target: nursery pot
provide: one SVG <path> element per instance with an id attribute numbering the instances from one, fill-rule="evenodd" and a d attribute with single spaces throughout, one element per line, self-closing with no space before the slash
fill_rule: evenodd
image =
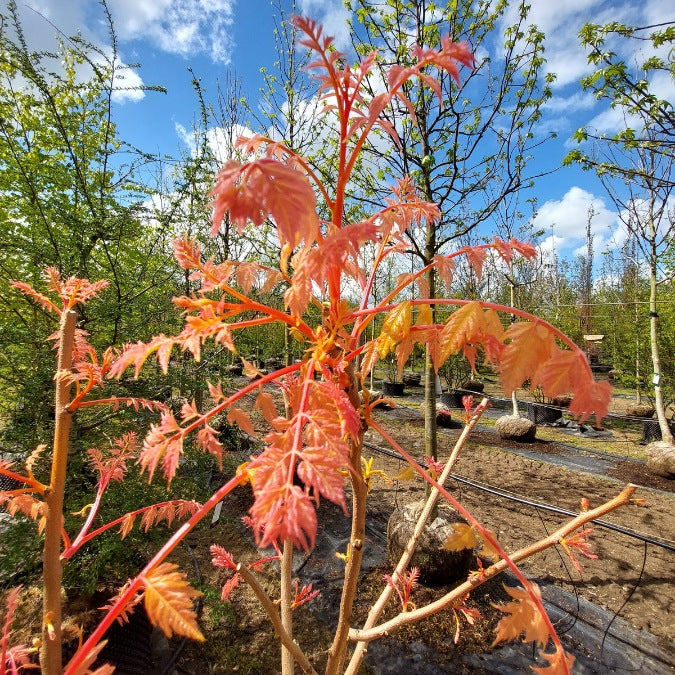
<path id="1" fill-rule="evenodd" d="M 459 391 L 452 390 L 445 393 L 441 394 L 440 401 L 444 404 L 449 407 L 454 408 L 462 408 L 463 406 L 462 398 L 465 394 Z"/>
<path id="2" fill-rule="evenodd" d="M 475 558 L 473 548 L 452 551 L 441 548 L 449 536 L 454 533 L 453 523 L 463 523 L 462 517 L 447 504 L 441 502 L 438 506 L 438 515 L 432 522 L 428 522 L 423 532 L 416 549 L 409 563 L 409 567 L 418 567 L 420 571 L 419 583 L 432 586 L 447 584 L 466 579 L 469 569 Z M 424 506 L 424 502 L 414 502 L 394 511 L 389 520 L 387 530 L 387 546 L 389 560 L 394 563 L 398 561 L 414 530 L 416 522 Z"/>
<path id="3" fill-rule="evenodd" d="M 555 422 L 562 417 L 562 411 L 556 407 L 544 404 L 527 402 L 526 407 L 526 414 L 528 418 L 536 424 L 552 423 Z"/>
<path id="4" fill-rule="evenodd" d="M 403 384 L 410 386 L 419 386 L 421 382 L 421 375 L 418 373 L 403 374 Z"/>
<path id="5" fill-rule="evenodd" d="M 405 386 L 403 382 L 391 382 L 385 381 L 382 386 L 383 394 L 390 396 L 403 396 Z"/>

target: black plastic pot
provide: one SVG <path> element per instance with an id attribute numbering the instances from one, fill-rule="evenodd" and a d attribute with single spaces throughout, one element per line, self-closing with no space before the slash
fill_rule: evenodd
<path id="1" fill-rule="evenodd" d="M 421 375 L 418 373 L 412 373 L 408 374 L 403 374 L 403 384 L 410 386 L 420 386 L 421 380 Z"/>
<path id="2" fill-rule="evenodd" d="M 528 402 L 526 404 L 526 417 L 536 424 L 554 423 L 562 417 L 562 410 L 556 407 L 544 404 Z"/>
<path id="3" fill-rule="evenodd" d="M 462 397 L 467 394 L 464 392 L 454 390 L 441 394 L 440 399 L 442 403 L 451 408 L 462 408 L 463 406 Z"/>
<path id="4" fill-rule="evenodd" d="M 385 381 L 382 385 L 382 390 L 384 395 L 391 396 L 403 396 L 405 386 L 403 382 L 391 382 Z"/>

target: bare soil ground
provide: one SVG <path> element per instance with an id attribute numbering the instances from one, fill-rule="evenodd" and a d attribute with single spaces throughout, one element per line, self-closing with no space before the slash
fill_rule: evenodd
<path id="1" fill-rule="evenodd" d="M 571 470 L 545 460 L 569 452 L 574 440 L 560 434 L 560 442 L 540 440 L 527 444 L 503 441 L 489 425 L 477 428 L 455 467 L 456 475 L 527 499 L 578 512 L 582 496 L 594 507 L 616 495 L 628 481 L 642 486 L 635 495 L 646 500 L 645 507 L 631 506 L 608 515 L 605 520 L 628 530 L 673 543 L 675 534 L 673 482 L 654 475 L 640 462 L 620 460 L 612 463 L 605 476 Z M 599 560 L 581 559 L 584 575 L 578 575 L 561 547 L 546 551 L 521 566 L 529 577 L 543 583 L 553 583 L 627 620 L 633 627 L 651 632 L 664 650 L 672 654 L 675 630 L 671 607 L 675 606 L 675 557 L 672 551 L 596 525 L 591 539 Z M 204 645 L 189 645 L 179 662 L 182 673 L 279 672 L 279 649 L 268 621 L 249 589 L 240 587 L 225 605 L 217 599 L 217 589 L 226 577 L 211 567 L 204 553 L 210 543 L 219 543 L 247 563 L 258 555 L 237 518 L 250 504 L 244 493 L 230 497 L 223 512 L 227 514 L 214 530 L 195 532 L 190 542 L 192 561 L 197 560 L 206 594 L 201 617 L 208 639 Z M 331 504 L 322 504 L 317 550 L 304 558 L 299 553 L 294 566 L 304 581 L 310 579 L 322 592 L 312 605 L 299 608 L 294 615 L 296 639 L 306 650 L 316 670 L 324 666 L 339 598 L 338 586 L 342 563 L 332 553 L 346 549 L 348 519 Z M 453 645 L 454 618 L 445 612 L 397 634 L 394 649 L 420 650 L 427 662 L 437 654 L 457 661 L 457 672 L 484 672 L 461 664 L 463 655 L 488 651 L 500 614 L 490 604 L 505 601 L 501 581 L 486 585 L 470 599 L 484 616 L 473 628 L 463 624 L 460 644 Z M 566 517 L 499 497 L 451 479 L 447 486 L 477 518 L 496 533 L 506 550 L 516 550 L 545 536 L 563 523 Z M 383 585 L 382 575 L 392 570 L 375 552 L 382 549 L 381 537 L 391 513 L 401 505 L 424 498 L 424 487 L 421 480 L 409 482 L 376 482 L 370 495 L 368 519 L 372 561 L 367 558 L 352 625 L 359 626 Z M 419 458 L 423 454 L 423 426 L 417 410 L 401 407 L 378 413 L 378 418 L 402 445 Z M 391 477 L 398 475 L 405 463 L 374 449 L 375 466 Z M 439 457 L 447 456 L 460 431 L 443 430 L 440 440 Z M 413 598 L 419 607 L 448 590 L 419 588 Z M 276 592 L 275 569 L 263 574 L 263 582 L 273 596 Z M 384 444 L 380 436 L 368 431 L 369 450 Z M 370 671 L 372 665 L 363 667 L 363 672 L 398 672 L 381 665 Z M 543 457 L 536 460 L 516 454 L 524 449 Z M 185 555 L 181 565 L 186 569 L 192 564 Z M 441 665 L 428 672 L 448 672 Z M 387 611 L 392 616 L 397 610 L 392 603 Z M 641 454 L 639 448 L 625 455 Z"/>

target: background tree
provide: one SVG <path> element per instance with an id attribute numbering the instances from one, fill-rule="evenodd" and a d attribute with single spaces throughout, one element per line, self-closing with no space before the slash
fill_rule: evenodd
<path id="1" fill-rule="evenodd" d="M 61 39 L 56 53 L 31 51 L 27 46 L 14 2 L 9 2 L 7 15 L 0 16 L 0 235 L 0 301 L 2 308 L 0 339 L 0 378 L 5 419 L 11 418 L 3 433 L 8 446 L 22 438 L 28 447 L 37 443 L 41 428 L 49 423 L 51 402 L 36 393 L 50 390 L 52 356 L 43 339 L 55 330 L 54 322 L 40 309 L 30 308 L 9 287 L 9 282 L 20 278 L 38 284 L 41 269 L 50 264 L 66 277 L 74 275 L 111 279 L 111 290 L 99 308 L 80 312 L 79 322 L 95 344 L 146 337 L 158 328 L 152 317 L 164 315 L 167 305 L 162 294 L 148 294 L 167 280 L 164 232 L 146 226 L 143 205 L 148 193 L 136 177 L 141 167 L 153 159 L 122 143 L 112 118 L 112 101 L 123 76 L 110 16 L 103 5 L 109 28 L 110 51 L 95 46 L 78 37 Z M 28 408 L 25 401 L 37 402 Z"/>
<path id="2" fill-rule="evenodd" d="M 573 136 L 582 147 L 570 151 L 564 163 L 579 162 L 585 170 L 595 170 L 599 175 L 607 172 L 633 182 L 642 178 L 650 179 L 660 187 L 673 186 L 673 175 L 650 176 L 642 166 L 616 162 L 605 154 L 589 153 L 589 140 L 613 151 L 630 151 L 640 148 L 667 157 L 671 157 L 675 146 L 675 113 L 671 102 L 658 97 L 659 84 L 673 78 L 673 55 L 672 44 L 675 37 L 675 20 L 657 25 L 635 27 L 615 22 L 604 24 L 585 24 L 579 33 L 581 45 L 588 50 L 588 61 L 596 70 L 581 80 L 582 87 L 595 95 L 596 99 L 608 103 L 611 110 L 615 110 L 620 121 L 615 133 L 608 134 L 590 127 L 580 128 Z M 629 55 L 623 58 L 618 52 Z"/>
<path id="3" fill-rule="evenodd" d="M 650 341 L 655 405 L 663 441 L 672 447 L 673 439 L 665 414 L 659 338 L 658 290 L 660 285 L 668 282 L 659 260 L 671 243 L 675 222 L 671 197 L 675 184 L 673 177 L 675 118 L 671 104 L 655 95 L 655 79 L 658 74 L 672 78 L 675 32 L 674 21 L 663 26 L 633 27 L 613 23 L 602 26 L 586 24 L 580 32 L 581 44 L 589 49 L 588 61 L 599 68 L 581 82 L 584 88 L 593 91 L 598 99 L 608 101 L 617 114 L 617 132 L 611 137 L 586 128 L 576 131 L 575 138 L 583 147 L 571 151 L 565 159 L 567 163 L 578 162 L 586 169 L 594 170 L 617 208 L 622 224 L 635 239 L 643 260 L 649 271 L 649 309 Z M 610 36 L 625 50 L 627 43 L 647 48 L 647 57 L 632 65 L 604 45 Z M 636 59 L 642 54 L 637 51 L 631 57 Z M 647 30 L 653 31 L 645 38 Z"/>
<path id="4" fill-rule="evenodd" d="M 435 202 L 441 210 L 441 221 L 429 227 L 413 230 L 410 240 L 411 249 L 425 266 L 455 239 L 494 219 L 501 204 L 511 195 L 531 186 L 536 175 L 527 173 L 527 164 L 532 152 L 547 140 L 534 131 L 543 106 L 550 96 L 551 74 L 542 81 L 541 68 L 544 62 L 544 35 L 534 25 L 528 25 L 528 5 L 520 1 L 516 23 L 501 29 L 508 2 L 455 2 L 442 7 L 420 0 L 389 0 L 382 2 L 355 0 L 350 3 L 358 22 L 354 24 L 355 48 L 363 55 L 373 48 L 377 49 L 380 66 L 408 67 L 412 62 L 411 44 L 431 49 L 439 45 L 441 35 L 448 35 L 451 41 L 466 41 L 476 57 L 474 68 L 463 72 L 459 85 L 448 73 L 440 78 L 440 96 L 423 80 L 408 82 L 403 90 L 414 112 L 414 121 L 405 104 L 399 102 L 384 114 L 400 136 L 400 145 L 372 145 L 371 150 L 378 158 L 378 177 L 381 181 L 393 175 L 410 175 L 425 199 Z M 436 378 L 430 364 L 427 368 L 425 405 L 426 453 L 436 457 L 435 408 Z M 427 276 L 429 297 L 436 298 L 439 291 L 437 276 L 431 271 Z M 370 82 L 373 95 L 381 89 L 381 79 L 372 78 Z M 370 188 L 364 187 L 366 198 Z"/>

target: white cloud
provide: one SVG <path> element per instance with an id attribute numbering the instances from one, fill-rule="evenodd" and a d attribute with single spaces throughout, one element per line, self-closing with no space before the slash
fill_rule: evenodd
<path id="1" fill-rule="evenodd" d="M 551 234 L 540 242 L 539 246 L 540 254 L 544 261 L 548 261 L 553 258 L 553 254 L 559 251 L 563 246 L 565 240 L 561 237 Z"/>
<path id="2" fill-rule="evenodd" d="M 579 44 L 578 33 L 583 23 L 591 17 L 599 23 L 603 0 L 567 0 L 563 2 L 555 2 L 551 0 L 532 0 L 527 23 L 534 25 L 546 34 L 545 71 L 556 73 L 557 77 L 554 87 L 559 88 L 579 80 L 582 75 L 588 71 L 586 56 Z M 519 3 L 509 3 L 502 26 L 506 24 L 511 25 L 518 19 Z"/>
<path id="3" fill-rule="evenodd" d="M 107 0 L 121 40 L 147 39 L 164 51 L 184 56 L 205 53 L 215 62 L 225 64 L 229 63 L 233 42 L 231 33 L 233 22 L 234 0 Z"/>
<path id="4" fill-rule="evenodd" d="M 599 252 L 615 244 L 619 229 L 616 212 L 609 209 L 602 198 L 598 197 L 578 186 L 574 186 L 559 200 L 550 200 L 544 203 L 533 220 L 534 227 L 551 233 L 542 244 L 542 248 L 578 252 L 585 240 L 587 224 L 590 208 L 593 212 L 591 230 L 594 237 L 594 251 Z"/>
<path id="5" fill-rule="evenodd" d="M 112 58 L 108 37 L 102 14 L 97 13 L 93 22 L 87 0 L 71 0 L 67 3 L 60 0 L 42 0 L 38 3 L 18 0 L 17 10 L 28 49 L 46 52 L 57 52 L 57 39 L 63 40 L 66 46 L 70 46 L 69 37 L 79 34 L 100 49 L 100 55 L 90 51 L 88 57 L 99 66 L 104 64 L 104 53 L 107 60 Z M 119 52 L 116 56 L 116 69 L 113 86 L 112 100 L 117 103 L 128 101 L 136 102 L 144 98 L 143 81 L 138 72 L 125 66 L 122 56 Z M 92 76 L 92 70 L 89 64 L 78 66 L 78 76 L 84 81 Z M 55 61 L 51 66 L 58 72 L 60 65 Z"/>
<path id="6" fill-rule="evenodd" d="M 582 110 L 592 109 L 596 103 L 594 95 L 588 92 L 579 91 L 569 96 L 556 96 L 545 103 L 544 108 L 559 113 L 568 113 Z"/>
<path id="7" fill-rule="evenodd" d="M 116 103 L 123 103 L 127 101 L 133 102 L 137 102 L 144 98 L 145 94 L 143 90 L 143 81 L 137 71 L 123 65 L 115 74 L 112 95 L 112 101 Z"/>
<path id="8" fill-rule="evenodd" d="M 220 165 L 227 160 L 232 158 L 234 154 L 234 145 L 240 137 L 252 138 L 255 134 L 250 128 L 236 124 L 227 128 L 219 126 L 211 127 L 206 131 L 206 139 L 209 148 Z M 188 148 L 191 156 L 195 158 L 197 151 L 197 143 L 199 138 L 196 131 L 188 131 L 185 126 L 179 123 L 175 123 L 174 127 L 177 134 L 180 139 Z"/>
<path id="9" fill-rule="evenodd" d="M 134 40 L 142 40 L 150 42 L 165 52 L 185 56 L 207 54 L 215 63 L 228 64 L 233 46 L 232 31 L 235 0 L 107 0 L 116 34 L 121 44 Z M 98 4 L 90 0 L 18 0 L 18 8 L 29 45 L 36 49 L 51 48 L 57 29 L 64 37 L 80 33 L 86 38 L 99 45 L 109 43 L 108 27 Z"/>
<path id="10" fill-rule="evenodd" d="M 351 45 L 351 40 L 348 22 L 350 14 L 344 6 L 343 0 L 299 0 L 299 14 L 310 17 L 322 24 L 324 30 L 324 34 L 334 37 L 336 47 L 341 50 L 347 50 Z"/>
<path id="11" fill-rule="evenodd" d="M 673 76 L 669 73 L 664 71 L 660 71 L 655 73 L 650 83 L 650 91 L 661 100 L 669 101 L 671 102 L 675 101 L 675 82 Z"/>

